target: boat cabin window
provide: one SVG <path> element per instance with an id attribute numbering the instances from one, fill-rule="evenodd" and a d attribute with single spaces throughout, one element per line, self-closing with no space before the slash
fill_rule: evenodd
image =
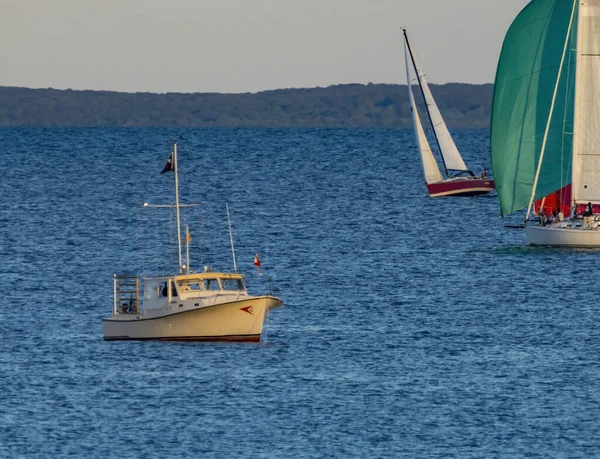
<path id="1" fill-rule="evenodd" d="M 221 288 L 219 284 L 218 279 L 207 279 L 205 280 L 204 281 L 205 289 L 208 290 L 217 290 L 217 292 Z"/>
<path id="2" fill-rule="evenodd" d="M 202 290 L 202 286 L 201 281 L 188 281 L 179 284 L 181 290 L 184 292 L 194 291 L 195 292 L 200 291 Z"/>
<path id="3" fill-rule="evenodd" d="M 145 288 L 144 289 L 144 300 L 153 300 L 161 297 L 162 296 L 166 296 L 166 283 L 164 280 L 154 279 L 146 279 L 144 283 Z"/>
<path id="4" fill-rule="evenodd" d="M 171 296 L 174 297 L 178 296 L 177 288 L 176 287 L 175 282 L 172 282 L 171 285 Z"/>
<path id="5" fill-rule="evenodd" d="M 243 284 L 241 279 L 222 279 L 222 283 L 224 291 L 225 290 L 242 290 L 244 289 Z"/>

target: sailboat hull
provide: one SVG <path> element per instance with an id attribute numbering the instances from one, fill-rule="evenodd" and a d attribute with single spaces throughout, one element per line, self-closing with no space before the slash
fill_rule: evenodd
<path id="1" fill-rule="evenodd" d="M 547 227 L 541 226 L 526 226 L 525 229 L 528 245 L 543 246 L 566 247 L 600 248 L 600 228 L 596 227 L 588 228 L 583 228 L 583 226 L 575 227 L 568 227 L 566 222 L 563 224 L 559 224 Z"/>
<path id="2" fill-rule="evenodd" d="M 283 304 L 278 298 L 270 296 L 253 297 L 239 301 L 231 301 L 207 307 L 198 308 L 194 306 L 194 300 L 182 301 L 182 306 L 171 312 L 167 311 L 163 314 L 155 316 L 113 314 L 112 318 L 103 319 L 103 331 L 105 340 L 160 340 L 183 341 L 260 341 L 264 320 L 270 309 L 279 307 Z"/>
<path id="3" fill-rule="evenodd" d="M 486 194 L 494 190 L 494 181 L 480 178 L 457 178 L 453 179 L 449 179 L 439 182 L 427 184 L 427 188 L 431 197 L 456 196 L 474 196 Z"/>

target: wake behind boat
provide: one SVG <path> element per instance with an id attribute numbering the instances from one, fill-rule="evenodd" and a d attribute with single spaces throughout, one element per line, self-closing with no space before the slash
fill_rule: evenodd
<path id="1" fill-rule="evenodd" d="M 498 183 L 498 193 L 503 217 L 526 207 L 525 233 L 530 245 L 580 247 L 600 247 L 600 217 L 597 207 L 600 202 L 600 154 L 598 136 L 600 129 L 600 84 L 597 77 L 600 66 L 600 0 L 581 2 L 574 0 L 534 0 L 525 7 L 513 22 L 506 35 L 498 65 L 492 110 L 491 143 L 493 170 Z"/>
<path id="2" fill-rule="evenodd" d="M 468 169 L 455 144 L 431 93 L 426 78 L 410 45 L 406 30 L 402 28 L 404 36 L 405 58 L 407 83 L 409 98 L 417 144 L 420 151 L 427 189 L 431 197 L 452 196 L 473 196 L 486 194 L 494 190 L 494 181 L 488 178 L 484 171 L 479 177 Z M 412 90 L 410 73 L 409 56 L 423 97 L 425 101 L 427 114 L 435 135 L 436 142 L 443 162 L 446 179 L 442 176 L 424 131 L 418 112 Z"/>
<path id="3" fill-rule="evenodd" d="M 179 258 L 179 273 L 170 275 L 146 276 L 114 275 L 113 294 L 113 311 L 111 316 L 103 320 L 104 340 L 150 340 L 207 341 L 260 341 L 264 323 L 269 311 L 282 305 L 281 300 L 270 293 L 262 296 L 249 295 L 245 286 L 243 276 L 237 272 L 232 238 L 232 250 L 235 273 L 214 272 L 207 266 L 201 274 L 190 270 L 189 242 L 191 238 L 186 227 L 185 243 L 187 247 L 185 265 L 182 258 L 182 244 L 180 218 L 180 207 L 178 188 L 177 145 L 174 143 L 172 153 L 163 172 L 175 171 L 175 207 L 176 211 Z M 260 261 L 257 254 L 254 263 L 260 268 Z"/>

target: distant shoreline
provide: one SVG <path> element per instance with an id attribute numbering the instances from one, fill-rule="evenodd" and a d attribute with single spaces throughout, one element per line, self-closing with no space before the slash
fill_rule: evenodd
<path id="1" fill-rule="evenodd" d="M 0 87 L 0 127 L 30 126 L 50 127 L 196 127 L 353 128 L 411 128 L 412 124 L 406 85 L 376 84 L 346 84 L 326 87 L 269 90 L 255 93 L 128 93 L 111 91 L 36 89 L 13 87 Z M 432 92 L 447 123 L 452 128 L 489 128 L 493 84 L 448 83 L 443 85 L 431 85 Z"/>

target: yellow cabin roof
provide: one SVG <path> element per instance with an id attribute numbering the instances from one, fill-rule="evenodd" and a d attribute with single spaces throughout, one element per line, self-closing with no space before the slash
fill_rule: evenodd
<path id="1" fill-rule="evenodd" d="M 180 275 L 173 276 L 174 280 L 179 281 L 199 280 L 212 279 L 243 279 L 243 275 L 238 273 L 231 273 L 209 272 L 205 272 L 201 273 L 194 273 L 190 274 Z"/>

